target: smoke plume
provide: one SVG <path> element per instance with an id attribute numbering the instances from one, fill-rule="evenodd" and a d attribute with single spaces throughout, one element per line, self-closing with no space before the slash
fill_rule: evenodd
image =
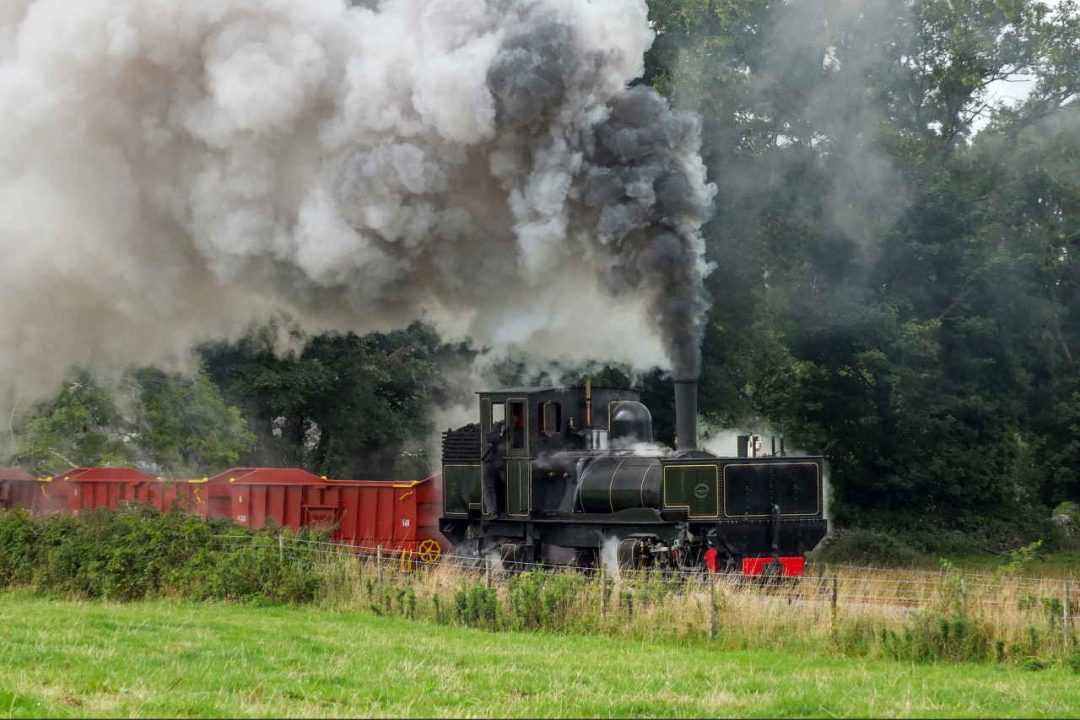
<path id="1" fill-rule="evenodd" d="M 699 124 L 645 87 L 627 87 L 643 71 L 643 54 L 652 42 L 644 0 L 389 0 L 350 7 L 341 0 L 80 0 L 15 0 L 0 9 L 0 249 L 4 297 L 0 309 L 0 385 L 18 383 L 24 395 L 51 390 L 73 362 L 113 371 L 131 363 L 181 366 L 197 341 L 236 336 L 250 321 L 287 311 L 311 330 L 381 330 L 423 315 L 445 332 L 501 347 L 523 346 L 556 357 L 606 356 L 641 367 L 661 362 L 683 375 L 695 375 L 707 266 L 698 230 L 714 194 L 698 154 Z"/>

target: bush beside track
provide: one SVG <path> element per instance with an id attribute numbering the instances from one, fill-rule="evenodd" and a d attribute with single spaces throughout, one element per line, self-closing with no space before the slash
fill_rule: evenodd
<path id="1" fill-rule="evenodd" d="M 314 601 L 320 584 L 311 554 L 291 552 L 286 556 L 280 553 L 276 531 L 269 530 L 254 532 L 226 523 L 208 523 L 182 512 L 161 514 L 146 507 L 130 506 L 120 511 L 96 510 L 73 516 L 57 514 L 39 518 L 20 510 L 0 513 L 0 585 L 26 587 L 46 594 L 59 594 L 85 599 L 138 600 L 156 597 L 180 597 L 195 600 L 222 600 L 279 603 Z M 248 542 L 222 542 L 241 538 Z M 323 537 L 311 532 L 309 537 Z"/>

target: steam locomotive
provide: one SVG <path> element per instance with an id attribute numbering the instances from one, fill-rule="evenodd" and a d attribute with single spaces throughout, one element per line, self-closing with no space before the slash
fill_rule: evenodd
<path id="1" fill-rule="evenodd" d="M 588 567 L 614 561 L 621 566 L 741 572 L 746 575 L 802 575 L 805 557 L 828 533 L 823 503 L 824 461 L 820 456 L 786 456 L 783 451 L 759 457 L 760 440 L 742 437 L 738 457 L 720 457 L 697 448 L 695 380 L 675 382 L 677 439 L 674 452 L 653 443 L 651 414 L 635 391 L 595 387 L 512 388 L 479 393 L 479 422 L 442 433 L 443 509 L 439 530 L 459 549 L 481 559 L 497 552 L 497 558 L 510 566 L 532 563 Z"/>

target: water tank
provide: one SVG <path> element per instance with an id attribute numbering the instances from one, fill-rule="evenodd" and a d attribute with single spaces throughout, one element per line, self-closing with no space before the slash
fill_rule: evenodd
<path id="1" fill-rule="evenodd" d="M 659 508 L 661 501 L 661 463 L 655 457 L 600 457 L 587 464 L 581 474 L 578 488 L 579 508 L 587 513 L 610 513 L 632 508 Z"/>

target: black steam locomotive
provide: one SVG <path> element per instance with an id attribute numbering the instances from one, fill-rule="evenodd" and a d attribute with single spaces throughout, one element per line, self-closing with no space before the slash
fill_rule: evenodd
<path id="1" fill-rule="evenodd" d="M 825 537 L 828 525 L 823 513 L 823 458 L 775 454 L 758 458 L 758 443 L 741 439 L 739 457 L 720 457 L 696 448 L 696 382 L 676 381 L 677 448 L 674 452 L 653 444 L 651 414 L 634 391 L 590 386 L 567 388 L 519 388 L 479 393 L 480 422 L 443 433 L 443 512 L 439 529 L 458 549 L 482 558 L 496 551 L 504 563 L 595 566 L 602 562 L 618 562 L 621 566 L 740 571 L 748 575 L 801 575 L 805 554 Z"/>

